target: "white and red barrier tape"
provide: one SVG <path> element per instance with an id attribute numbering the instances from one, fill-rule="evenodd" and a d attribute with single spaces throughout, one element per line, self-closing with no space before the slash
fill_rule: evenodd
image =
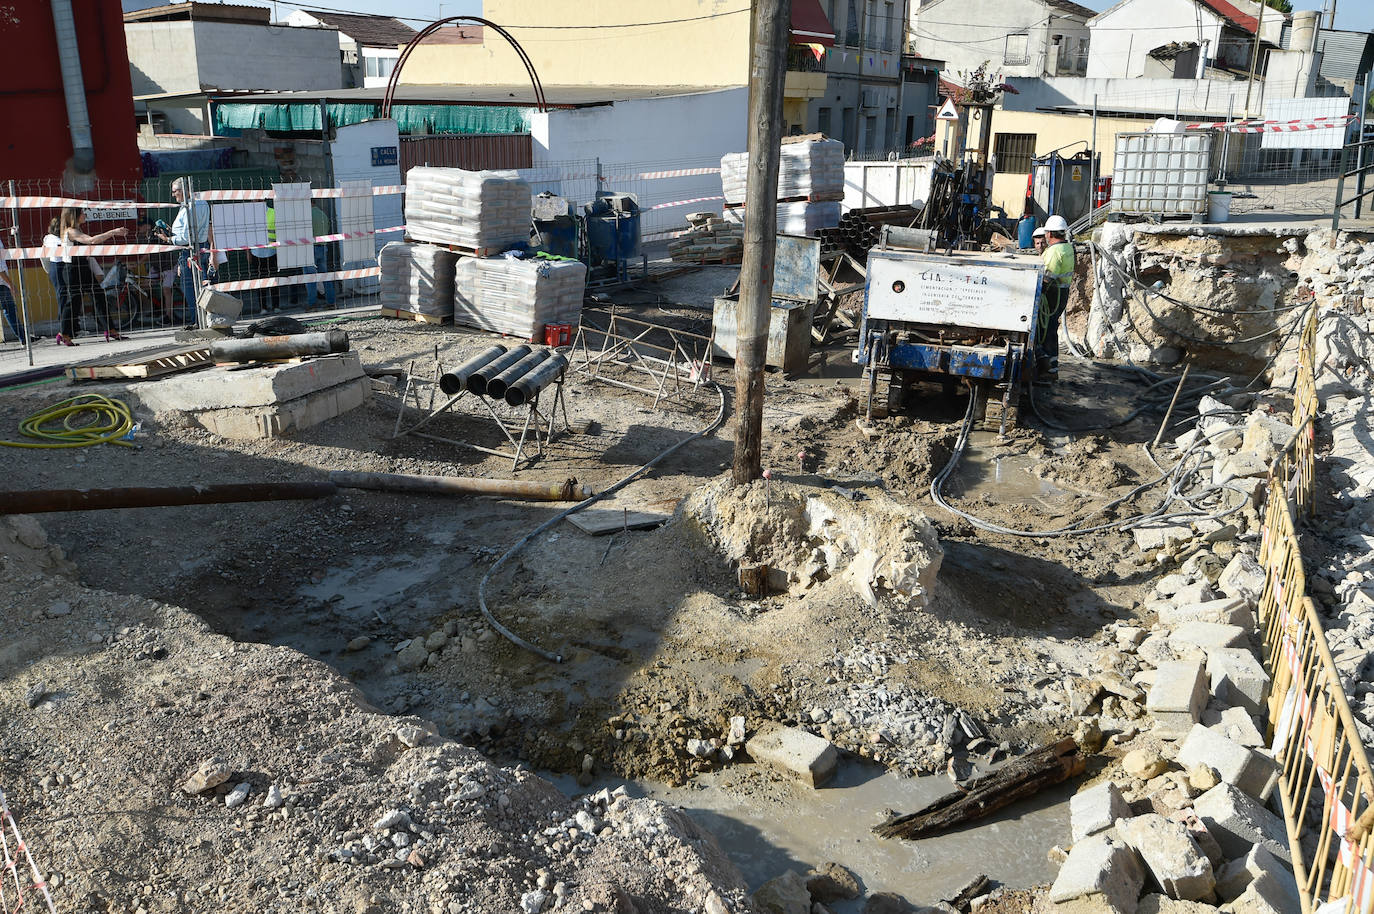
<path id="1" fill-rule="evenodd" d="M 651 180 L 720 174 L 722 169 L 718 167 L 707 167 L 646 172 L 631 174 L 603 176 L 603 181 L 618 181 Z"/>
<path id="2" fill-rule="evenodd" d="M 49 914 L 57 914 L 47 882 L 42 876 L 10 810 L 4 792 L 0 789 L 0 847 L 3 851 L 2 863 L 6 872 L 0 876 L 0 909 L 6 914 L 15 914 L 25 908 L 25 882 L 29 881 L 28 892 L 37 891 L 45 901 Z M 17 897 L 14 906 L 10 907 L 8 891 L 5 887 L 12 880 Z M 11 853 L 8 833 L 12 833 L 16 846 L 15 852 Z M 21 878 L 20 870 L 25 862 L 29 873 Z"/>
<path id="3" fill-rule="evenodd" d="M 174 253 L 186 250 L 185 246 L 162 244 L 116 244 L 74 246 L 67 252 L 72 256 L 131 256 L 158 253 Z M 308 238 L 271 242 L 261 244 L 218 248 L 213 251 L 229 252 L 331 242 L 405 231 L 406 226 L 395 226 L 387 228 L 355 232 L 336 233 Z M 16 260 L 40 260 L 48 258 L 48 252 L 41 247 L 8 249 L 6 256 Z"/>
<path id="4" fill-rule="evenodd" d="M 109 201 L 53 196 L 0 196 L 0 208 L 34 208 L 82 207 L 97 210 L 126 209 L 177 209 L 179 204 L 172 202 Z M 234 201 L 247 202 L 274 199 L 274 193 L 271 189 L 261 190 L 215 190 L 195 192 L 196 199 L 204 201 Z M 313 199 L 342 198 L 347 194 L 344 188 L 312 188 L 310 195 Z M 376 196 L 400 195 L 405 193 L 405 186 L 397 185 L 371 187 L 371 195 Z"/>
<path id="5" fill-rule="evenodd" d="M 360 238 L 374 235 L 401 232 L 405 231 L 405 225 L 364 231 L 337 233 L 292 240 L 269 242 L 260 244 L 218 248 L 211 250 L 225 252 L 266 249 L 288 246 L 307 245 Z"/>
<path id="6" fill-rule="evenodd" d="M 1275 577 L 1276 603 L 1283 633 L 1282 652 L 1293 677 L 1278 720 L 1271 750 L 1276 754 L 1286 745 L 1295 723 L 1295 715 L 1301 719 L 1303 728 L 1302 738 L 1304 751 L 1311 761 L 1326 797 L 1323 807 L 1323 826 L 1330 827 L 1339 839 L 1339 860 L 1351 872 L 1351 882 L 1348 894 L 1355 903 L 1353 910 L 1356 914 L 1369 911 L 1374 898 L 1374 873 L 1364 860 L 1360 848 L 1345 836 L 1354 818 L 1337 793 L 1335 779 L 1317 760 L 1317 747 L 1308 734 L 1312 724 L 1312 704 L 1303 684 L 1304 672 L 1296 642 L 1307 633 L 1306 622 L 1293 620 L 1284 603 L 1284 585 L 1273 566 L 1267 572 Z"/>
<path id="7" fill-rule="evenodd" d="M 1192 123 L 1184 125 L 1187 130 L 1208 130 L 1215 129 L 1243 133 L 1284 132 L 1294 132 L 1310 130 L 1340 128 L 1354 119 L 1356 115 L 1345 115 L 1302 120 L 1302 119 L 1285 121 L 1273 120 L 1246 120 L 1229 122 L 1221 121 Z"/>
<path id="8" fill-rule="evenodd" d="M 268 277 L 259 279 L 241 280 L 207 284 L 214 291 L 227 292 L 269 288 L 283 286 L 325 282 L 329 281 L 380 276 L 380 267 L 365 268 L 286 276 Z"/>
<path id="9" fill-rule="evenodd" d="M 725 198 L 720 195 L 716 195 L 662 203 L 651 206 L 646 209 L 651 210 L 655 210 L 704 202 L 720 201 Z"/>

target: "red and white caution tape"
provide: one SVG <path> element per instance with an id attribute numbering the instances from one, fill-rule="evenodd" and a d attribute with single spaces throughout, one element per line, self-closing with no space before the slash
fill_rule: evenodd
<path id="1" fill-rule="evenodd" d="M 0 207 L 25 209 L 44 208 L 79 207 L 94 210 L 145 209 L 176 209 L 180 205 L 174 202 L 113 201 L 53 196 L 0 196 Z M 212 190 L 195 192 L 196 199 L 206 201 L 235 201 L 246 202 L 275 199 L 272 189 L 260 190 L 237 189 L 233 190 Z M 316 199 L 339 198 L 349 195 L 343 188 L 312 188 L 311 197 Z M 390 185 L 370 188 L 371 194 L 375 196 L 399 195 L 406 193 L 403 185 Z"/>
<path id="2" fill-rule="evenodd" d="M 17 897 L 15 904 L 11 906 L 8 899 L 8 890 L 0 884 L 0 903 L 5 914 L 21 911 L 25 905 L 25 882 L 29 883 L 27 890 L 39 892 L 50 914 L 56 914 L 56 909 L 46 881 L 41 874 L 10 810 L 4 792 L 0 789 L 0 849 L 4 852 L 0 860 L 6 873 L 0 875 L 6 885 L 12 880 Z M 17 848 L 12 853 L 9 838 L 11 833 Z M 26 863 L 28 872 L 21 877 L 20 871 L 25 868 Z"/>
<path id="3" fill-rule="evenodd" d="M 219 248 L 212 250 L 224 252 L 267 249 L 287 246 L 308 245 L 366 237 L 376 235 L 393 233 L 405 231 L 406 226 L 395 226 L 387 228 L 363 231 L 338 233 L 317 236 L 300 239 L 270 242 L 259 244 Z"/>
<path id="4" fill-rule="evenodd" d="M 725 200 L 722 195 L 701 197 L 663 203 L 657 204 L 647 208 L 650 210 L 656 210 L 687 205 L 690 204 Z"/>
<path id="5" fill-rule="evenodd" d="M 1192 130 L 1226 130 L 1239 133 L 1294 132 L 1310 130 L 1339 128 L 1354 119 L 1356 115 L 1346 115 L 1284 121 L 1274 120 L 1247 120 L 1227 122 L 1223 121 L 1205 122 L 1186 124 L 1184 128 Z"/>
<path id="6" fill-rule="evenodd" d="M 605 176 L 604 181 L 611 181 L 653 180 L 717 174 L 721 174 L 721 167 L 706 167 L 645 172 L 632 174 Z"/>
<path id="7" fill-rule="evenodd" d="M 184 246 L 161 244 L 134 244 L 118 245 L 102 244 L 73 246 L 66 251 L 67 255 L 76 257 L 127 256 L 177 252 L 187 250 Z M 16 260 L 46 260 L 49 256 L 50 252 L 41 247 L 11 249 L 6 252 L 8 256 Z"/>
<path id="8" fill-rule="evenodd" d="M 261 278 L 262 279 L 241 280 L 218 283 L 211 283 L 207 286 L 215 291 L 228 292 L 270 288 L 284 286 L 318 283 L 330 281 L 371 277 L 380 275 L 380 267 L 368 268 Z"/>

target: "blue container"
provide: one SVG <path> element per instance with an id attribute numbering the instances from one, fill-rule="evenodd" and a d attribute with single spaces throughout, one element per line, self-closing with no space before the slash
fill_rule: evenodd
<path id="1" fill-rule="evenodd" d="M 618 210 L 613 208 L 607 199 L 599 198 L 586 206 L 586 229 L 589 248 L 593 264 L 612 262 L 622 263 L 640 256 L 641 238 L 641 213 L 636 206 L 631 210 L 624 206 Z"/>
<path id="2" fill-rule="evenodd" d="M 563 216 L 556 219 L 535 222 L 535 227 L 542 239 L 541 249 L 555 255 L 577 259 L 578 254 L 577 235 L 577 225 L 573 217 Z"/>
<path id="3" fill-rule="evenodd" d="M 1025 216 L 1018 222 L 1018 244 L 1020 248 L 1025 249 L 1032 248 L 1034 239 L 1033 234 L 1036 227 L 1034 216 Z"/>

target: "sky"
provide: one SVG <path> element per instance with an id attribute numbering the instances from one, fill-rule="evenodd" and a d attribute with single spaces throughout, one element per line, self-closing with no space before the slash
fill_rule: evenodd
<path id="1" fill-rule="evenodd" d="M 419 27 L 418 19 L 428 23 L 442 15 L 481 15 L 481 0 L 364 0 L 320 0 L 320 7 L 355 12 L 385 14 L 405 19 L 413 26 Z M 1364 31 L 1374 30 L 1374 0 L 1337 0 L 1336 28 Z M 1294 9 L 1322 9 L 1322 0 L 1293 0 Z M 1116 0 L 1079 0 L 1085 5 L 1101 12 Z M 287 2 L 271 4 L 277 8 L 278 18 L 283 18 L 300 5 Z"/>

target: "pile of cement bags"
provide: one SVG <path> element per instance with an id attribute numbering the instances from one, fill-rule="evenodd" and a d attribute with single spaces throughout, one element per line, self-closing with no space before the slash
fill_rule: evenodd
<path id="1" fill-rule="evenodd" d="M 380 304 L 383 308 L 442 318 L 450 317 L 453 313 L 455 270 L 458 255 L 432 244 L 395 242 L 384 246 L 378 255 L 381 278 Z"/>
<path id="2" fill-rule="evenodd" d="M 531 197 L 528 184 L 513 171 L 468 171 L 456 168 L 414 167 L 407 172 L 405 202 L 407 232 L 410 238 L 478 250 L 491 249 L 498 251 L 528 242 L 531 217 Z"/>
<path id="3" fill-rule="evenodd" d="M 581 262 L 506 258 L 464 258 L 457 264 L 453 300 L 453 316 L 456 323 L 507 334 L 523 339 L 533 339 L 542 334 L 543 325 L 553 323 L 577 324 L 580 320 L 587 269 Z"/>
<path id="4" fill-rule="evenodd" d="M 778 179 L 777 199 L 781 201 L 802 198 L 812 201 L 839 201 L 843 199 L 844 185 L 844 148 L 841 142 L 829 139 L 814 139 L 782 144 Z M 726 205 L 736 205 L 745 203 L 748 159 L 748 153 L 737 153 L 724 156 L 721 162 L 722 183 Z"/>
<path id="5" fill-rule="evenodd" d="M 787 234 L 810 235 L 821 229 L 834 227 L 839 224 L 841 213 L 841 203 L 833 201 L 825 202 L 786 202 L 777 204 L 777 232 Z M 733 222 L 742 223 L 744 216 L 744 207 L 730 207 L 725 210 L 724 218 Z"/>

